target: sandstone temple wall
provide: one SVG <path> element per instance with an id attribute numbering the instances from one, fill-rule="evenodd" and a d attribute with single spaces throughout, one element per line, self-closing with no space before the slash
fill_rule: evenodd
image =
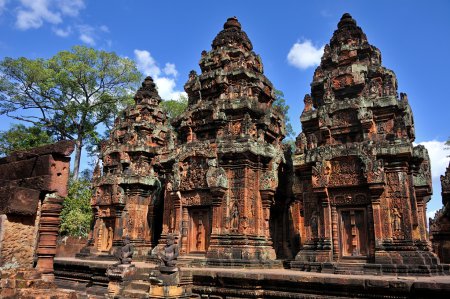
<path id="1" fill-rule="evenodd" d="M 19 267 L 32 268 L 37 262 L 37 268 L 43 273 L 51 276 L 53 271 L 53 258 L 56 252 L 56 239 L 59 229 L 59 214 L 62 208 L 62 202 L 67 193 L 67 186 L 69 175 L 69 156 L 75 147 L 71 141 L 62 141 L 53 145 L 43 146 L 27 151 L 14 152 L 10 156 L 0 159 L 0 267 L 8 268 L 13 267 Z"/>

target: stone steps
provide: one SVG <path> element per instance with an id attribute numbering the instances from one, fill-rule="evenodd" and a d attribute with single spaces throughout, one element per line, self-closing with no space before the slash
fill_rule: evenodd
<path id="1" fill-rule="evenodd" d="M 363 265 L 365 264 L 359 263 L 341 263 L 336 265 L 335 272 L 333 273 L 338 274 L 345 274 L 349 275 L 350 274 L 355 275 L 359 275 L 364 274 L 364 270 Z"/>
<path id="2" fill-rule="evenodd" d="M 145 281 L 139 280 L 131 282 L 131 283 L 127 288 L 134 290 L 140 290 L 148 292 L 150 287 L 150 283 Z"/>
<path id="3" fill-rule="evenodd" d="M 142 298 L 142 299 L 146 298 L 150 298 L 149 295 L 148 291 L 136 290 L 127 290 L 123 291 L 123 298 Z"/>

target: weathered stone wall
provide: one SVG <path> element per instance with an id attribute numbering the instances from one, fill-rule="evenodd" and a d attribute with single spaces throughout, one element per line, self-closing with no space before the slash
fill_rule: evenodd
<path id="1" fill-rule="evenodd" d="M 53 272 L 53 258 L 56 252 L 56 238 L 58 233 L 60 220 L 59 216 L 62 206 L 63 197 L 67 196 L 67 186 L 69 175 L 69 156 L 74 148 L 73 142 L 67 141 L 62 141 L 55 144 L 36 148 L 28 151 L 13 152 L 10 156 L 0 159 L 0 267 L 6 268 L 19 267 L 31 268 L 36 260 L 38 270 L 51 277 Z"/>
<path id="2" fill-rule="evenodd" d="M 79 253 L 82 248 L 86 246 L 87 240 L 87 238 L 86 238 L 66 236 L 65 237 L 59 238 L 57 242 L 56 257 L 75 257 L 76 254 Z"/>
<path id="3" fill-rule="evenodd" d="M 36 241 L 37 233 L 35 220 L 36 216 L 27 217 L 14 215 L 2 215 L 2 222 L 3 240 L 0 254 L 2 262 L 2 266 L 5 264 L 16 264 L 23 267 L 32 267 Z"/>

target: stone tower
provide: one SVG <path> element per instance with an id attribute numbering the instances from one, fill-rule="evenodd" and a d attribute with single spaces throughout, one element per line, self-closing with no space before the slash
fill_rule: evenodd
<path id="1" fill-rule="evenodd" d="M 156 90 L 155 85 L 151 77 L 146 77 L 134 98 L 135 104 L 123 111 L 116 120 L 109 139 L 102 143 L 100 157 L 103 162 L 103 169 L 102 174 L 98 165 L 95 170 L 93 180 L 94 194 L 90 202 L 94 212 L 94 224 L 87 247 L 83 249 L 80 255 L 89 255 L 110 257 L 114 249 L 121 246 L 124 237 L 128 236 L 135 249 L 135 258 L 145 257 L 158 238 L 161 230 L 157 225 L 161 223 L 162 203 L 159 197 L 162 187 L 158 175 L 158 170 L 154 168 L 154 159 L 158 154 L 160 149 L 166 145 L 166 141 L 170 135 L 167 123 L 167 118 L 160 105 L 161 100 Z"/>
<path id="2" fill-rule="evenodd" d="M 438 211 L 436 213 L 433 219 L 431 217 L 429 220 L 430 234 L 430 238 L 432 242 L 433 251 L 437 254 L 440 259 L 442 263 L 450 264 L 450 164 L 446 170 L 445 174 L 441 176 L 440 180 L 441 180 L 442 191 L 441 191 L 443 207 Z"/>
<path id="3" fill-rule="evenodd" d="M 296 269 L 322 271 L 334 271 L 344 264 L 360 265 L 358 271 L 377 272 L 429 273 L 436 271 L 438 260 L 430 251 L 426 228 L 426 205 L 432 193 L 429 157 L 424 146 L 413 146 L 414 137 L 414 122 L 407 95 L 403 93 L 397 94 L 397 80 L 394 73 L 382 66 L 380 50 L 368 43 L 367 37 L 349 14 L 344 14 L 324 52 L 320 65 L 316 70 L 311 85 L 311 94 L 304 97 L 304 110 L 301 116 L 303 132 L 298 136 L 294 165 L 296 176 L 294 191 L 297 202 L 300 208 L 302 247 L 291 267 Z"/>
<path id="4" fill-rule="evenodd" d="M 202 51 L 200 63 L 201 75 L 192 70 L 185 86 L 188 97 L 188 109 L 172 123 L 177 133 L 177 150 L 161 157 L 161 164 L 165 165 L 168 178 L 165 188 L 164 216 L 162 241 L 169 232 L 177 235 L 181 256 L 194 256 L 206 258 L 208 264 L 225 266 L 242 265 L 270 266 L 276 264 L 275 255 L 269 231 L 270 208 L 274 202 L 274 196 L 278 183 L 278 168 L 283 159 L 281 142 L 285 135 L 284 118 L 280 110 L 273 105 L 275 99 L 273 85 L 263 74 L 261 58 L 252 51 L 252 44 L 236 18 L 229 18 L 212 43 L 212 51 Z"/>

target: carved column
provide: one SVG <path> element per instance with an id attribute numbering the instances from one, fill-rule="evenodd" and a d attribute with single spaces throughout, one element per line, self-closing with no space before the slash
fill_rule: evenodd
<path id="1" fill-rule="evenodd" d="M 56 240 L 58 235 L 60 222 L 61 220 L 59 216 L 62 209 L 63 198 L 55 194 L 50 194 L 46 196 L 42 205 L 42 209 L 39 228 L 39 238 L 37 250 L 37 264 L 36 269 L 43 273 L 46 279 L 50 280 L 54 280 L 53 270 L 53 263 L 56 252 Z"/>
<path id="2" fill-rule="evenodd" d="M 381 200 L 381 196 L 384 191 L 384 186 L 380 184 L 381 185 L 370 185 L 369 190 L 371 198 L 371 205 L 373 217 L 373 221 L 374 223 L 373 227 L 375 242 L 375 250 L 381 249 L 382 245 L 383 237 L 383 233 L 381 215 L 380 204 Z"/>
<path id="3" fill-rule="evenodd" d="M 328 196 L 322 196 L 320 199 L 321 204 L 323 213 L 323 236 L 322 234 L 323 242 L 323 249 L 327 250 L 329 249 L 333 249 L 331 248 L 332 232 L 332 213 L 331 209 L 330 200 Z M 324 195 L 326 194 L 321 194 Z"/>
<path id="4" fill-rule="evenodd" d="M 263 230 L 264 235 L 267 239 L 267 240 L 271 242 L 270 239 L 269 223 L 270 217 L 270 209 L 274 202 L 274 196 L 275 192 L 272 190 L 261 190 L 260 192 L 261 196 L 262 208 L 262 212 L 264 227 L 264 232 Z"/>
<path id="5" fill-rule="evenodd" d="M 182 225 L 181 238 L 181 248 L 180 253 L 182 254 L 186 254 L 188 249 L 188 233 L 189 227 L 188 229 L 189 223 L 189 217 L 188 210 L 186 207 L 182 207 L 182 217 L 181 221 Z"/>

